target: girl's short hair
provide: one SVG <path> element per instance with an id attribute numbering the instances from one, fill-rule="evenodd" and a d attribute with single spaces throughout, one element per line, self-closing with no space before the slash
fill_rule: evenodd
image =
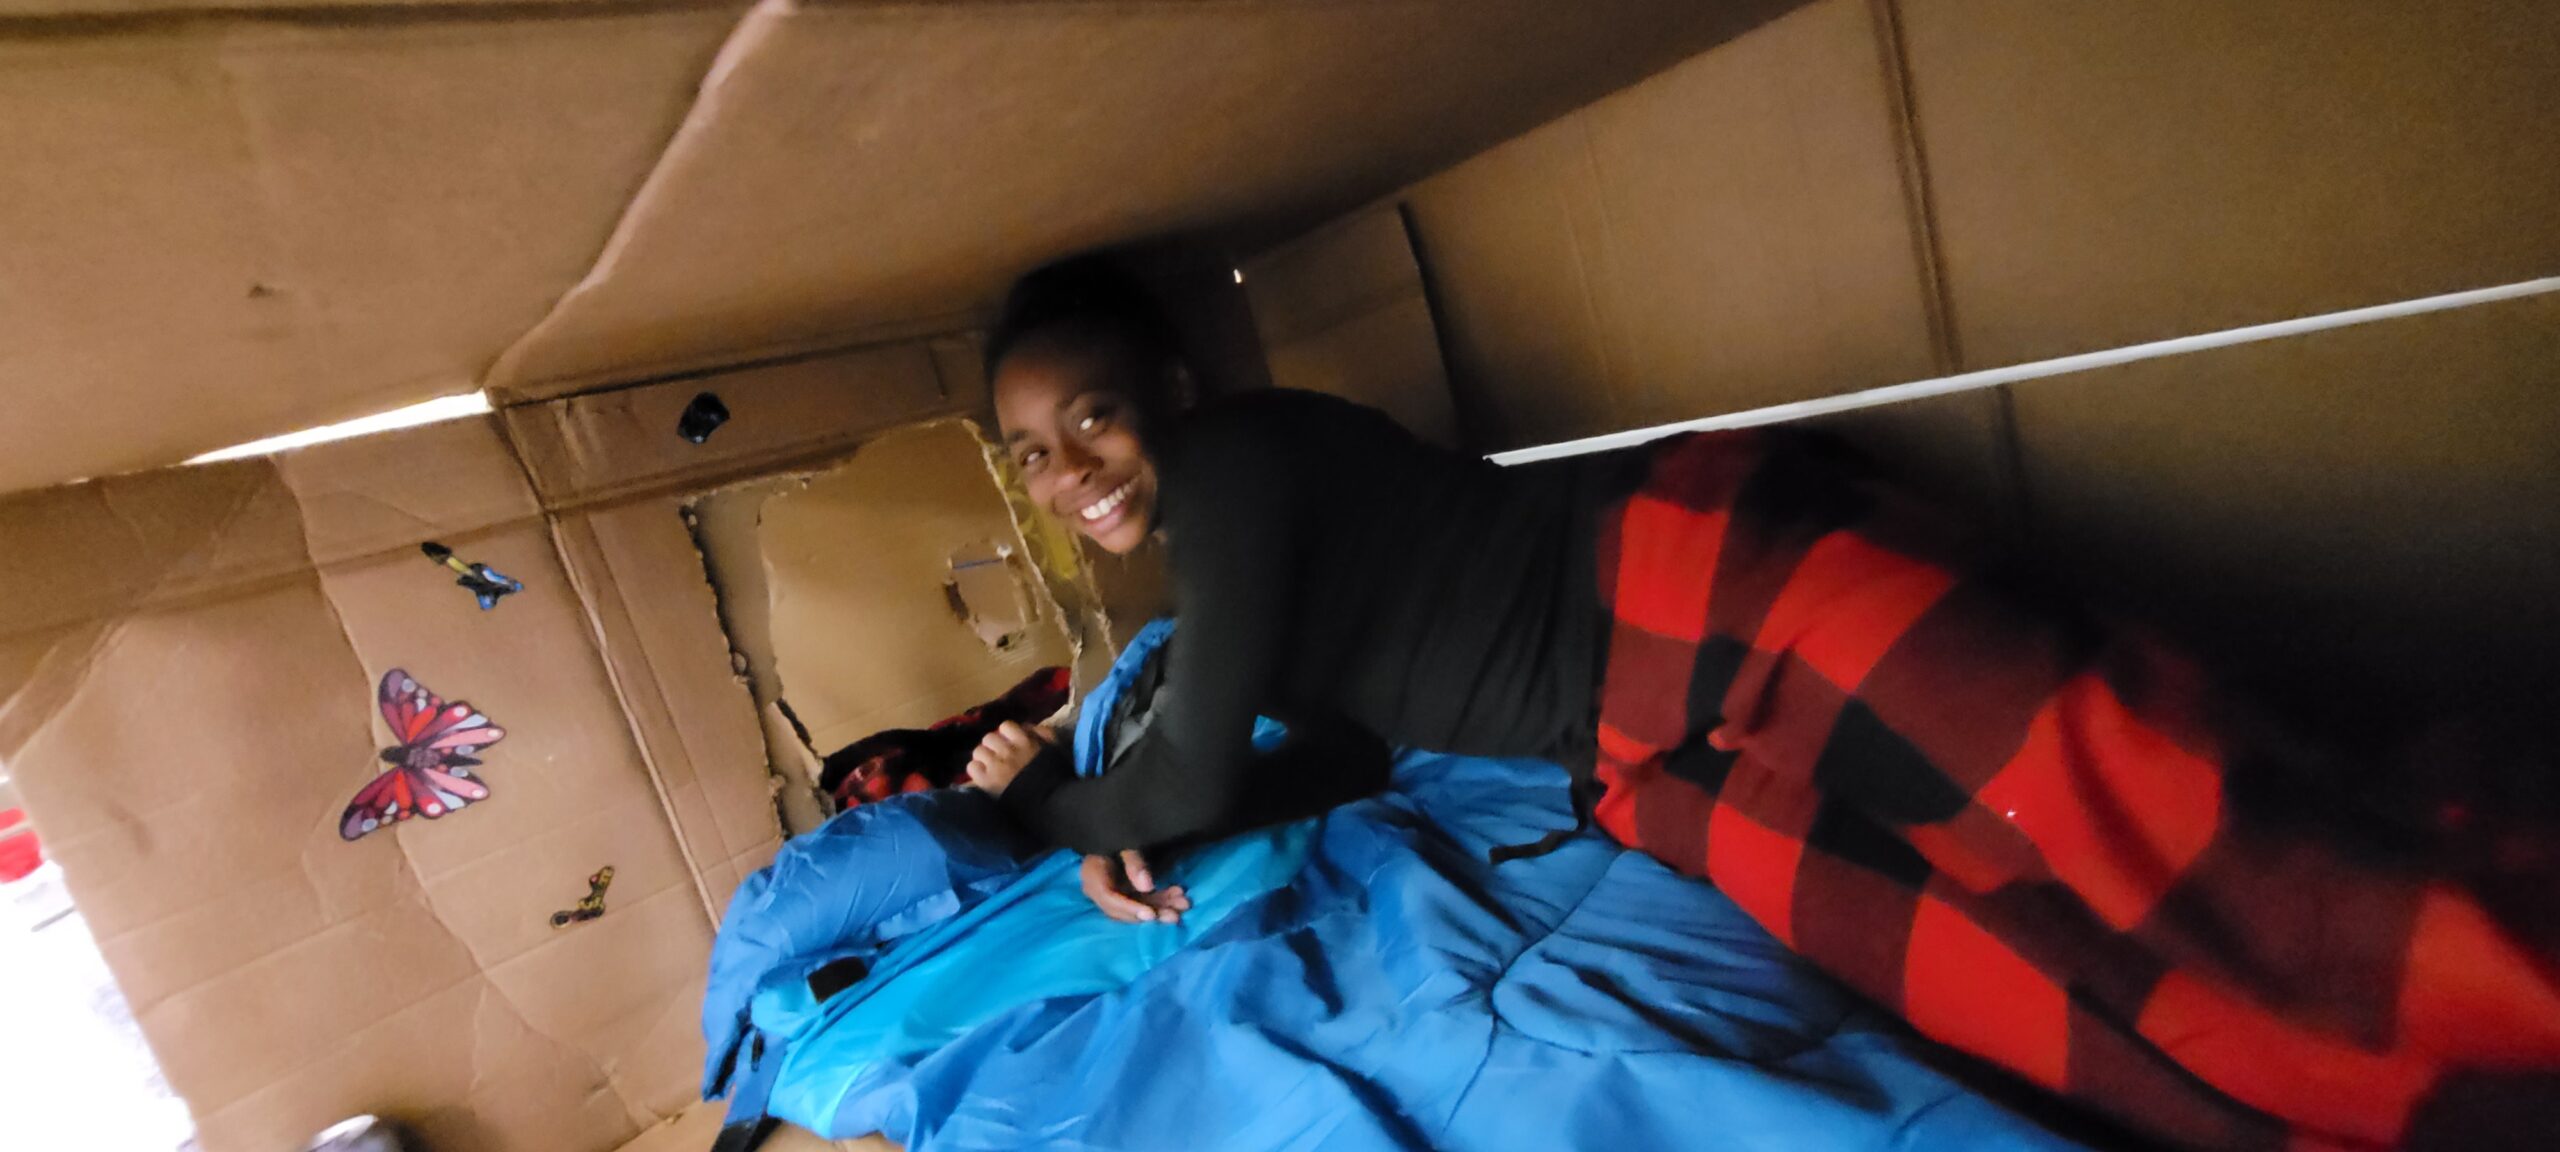
<path id="1" fill-rule="evenodd" d="M 1120 263 L 1104 253 L 1088 253 L 1059 260 L 1026 274 L 1012 286 L 986 341 L 985 366 L 991 383 L 1006 358 L 1028 340 L 1054 341 L 1080 351 L 1103 351 L 1126 357 L 1132 387 L 1144 390 L 1134 397 L 1147 411 L 1169 409 L 1171 380 L 1184 360 L 1174 328 L 1150 291 Z"/>

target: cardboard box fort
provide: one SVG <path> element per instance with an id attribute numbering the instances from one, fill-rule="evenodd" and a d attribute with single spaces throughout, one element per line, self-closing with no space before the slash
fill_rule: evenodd
<path id="1" fill-rule="evenodd" d="M 871 729 L 932 721 L 1049 662 L 1091 674 L 1162 599 L 1159 573 L 1082 552 L 1006 487 L 965 424 L 984 404 L 974 336 L 1011 275 L 1087 245 L 1179 237 L 1151 267 L 1226 380 L 1335 390 L 1382 406 L 1426 437 L 1485 452 L 2560 274 L 2560 9 L 2531 0 L 2066 6 L 2022 0 L 1484 0 L 410 5 L 8 0 L 0 24 L 0 578 L 0 754 L 210 1152 L 284 1149 L 346 1113 L 391 1112 L 453 1151 L 703 1147 L 708 1114 L 692 1102 L 703 957 L 729 890 L 811 819 L 814 756 Z M 2560 295 L 2523 294 L 2445 311 L 1982 388 L 1822 421 L 2090 587 L 2268 684 L 2313 683 L 2334 707 L 2547 702 L 2560 669 Z M 397 669 L 506 732 L 474 755 L 487 800 L 344 840 L 339 817 L 393 745 L 376 687 Z M 495 413 L 263 458 L 169 469 L 197 451 L 482 387 Z M 485 611 L 422 543 L 521 584 Z M 706 392 L 730 415 L 697 444 L 676 429 Z M 610 864 L 605 916 L 553 927 Z"/>

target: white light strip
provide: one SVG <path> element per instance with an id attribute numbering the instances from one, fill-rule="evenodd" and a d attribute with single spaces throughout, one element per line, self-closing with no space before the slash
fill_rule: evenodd
<path id="1" fill-rule="evenodd" d="M 1511 465 L 1617 449 L 1681 433 L 1766 425 L 1917 400 L 1947 394 L 2286 337 L 2560 291 L 2560 277 L 2553 277 L 2167 340 L 1945 377 L 1892 385 L 1850 393 L 1498 453 L 1487 458 L 1498 464 Z"/>
<path id="2" fill-rule="evenodd" d="M 276 453 L 300 447 L 488 413 L 492 410 L 484 391 L 441 398 L 379 414 L 230 447 L 188 459 L 185 464 L 200 464 Z"/>

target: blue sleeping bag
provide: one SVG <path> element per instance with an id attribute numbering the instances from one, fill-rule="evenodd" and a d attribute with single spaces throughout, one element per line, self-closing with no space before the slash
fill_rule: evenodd
<path id="1" fill-rule="evenodd" d="M 1801 963 L 1714 889 L 1588 833 L 1543 856 L 1490 866 L 1485 852 L 1571 822 L 1562 772 L 1541 762 L 1405 753 L 1387 794 L 1298 825 L 1232 838 L 1158 870 L 1191 888 L 1195 909 L 1179 926 L 1112 923 L 1082 898 L 1071 853 L 1032 858 L 986 797 L 965 791 L 902 797 L 838 817 L 741 888 L 716 943 L 704 1024 L 713 1044 L 706 1094 L 726 1089 L 746 1065 L 772 1113 L 834 1138 L 880 1132 L 916 1151 L 1017 1149 L 1378 1149 L 2060 1148 L 2072 1146 L 1924 1063 L 1920 1042 Z M 1097 767 L 1113 698 L 1165 631 L 1154 628 L 1086 703 L 1076 745 L 1082 771 Z M 866 960 L 869 974 L 821 1004 L 807 991 L 807 972 L 846 954 Z"/>

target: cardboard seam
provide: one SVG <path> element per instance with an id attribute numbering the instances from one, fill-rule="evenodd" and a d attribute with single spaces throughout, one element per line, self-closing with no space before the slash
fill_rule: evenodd
<path id="1" fill-rule="evenodd" d="M 731 602 L 735 594 L 715 577 L 699 507 L 717 493 L 708 493 L 684 503 L 680 516 L 695 550 L 696 566 L 713 599 L 713 622 L 726 647 L 733 673 L 741 678 L 740 688 L 747 693 L 749 706 L 756 714 L 758 742 L 765 752 L 767 807 L 774 823 L 770 833 L 776 843 L 791 836 L 790 810 L 785 791 L 815 793 L 815 775 L 790 770 L 776 745 L 777 733 L 765 714 L 769 709 L 778 714 L 805 763 L 815 765 L 823 759 L 808 743 L 807 733 L 779 692 L 780 675 L 777 661 L 773 674 L 776 687 L 770 700 L 759 700 L 751 669 L 753 660 L 741 642 Z M 810 477 L 784 475 L 765 480 L 743 482 L 721 491 L 766 490 L 756 501 L 756 517 L 760 527 L 764 503 L 787 490 L 807 488 Z M 716 864 L 732 864 L 766 841 L 760 839 Z M 707 793 L 704 800 L 717 823 L 719 809 L 710 805 Z M 729 843 L 724 831 L 723 847 Z"/>
<path id="2" fill-rule="evenodd" d="M 1586 319 L 1590 325 L 1592 346 L 1599 359 L 1600 377 L 1608 398 L 1611 424 L 1624 424 L 1631 416 L 1627 381 L 1623 379 L 1613 331 L 1606 321 L 1609 313 L 1600 300 L 1602 288 L 1570 202 L 1567 172 L 1555 171 L 1557 203 L 1562 213 Z M 1617 230 L 1608 204 L 1607 185 L 1588 124 L 1581 118 L 1587 113 L 1579 112 L 1570 120 L 1569 128 L 1579 146 L 1577 150 L 1593 185 L 1593 202 L 1599 217 L 1600 235 L 1591 242 L 1603 249 L 1601 262 L 1605 271 L 1607 249 Z"/>
<path id="3" fill-rule="evenodd" d="M 1965 357 L 1957 324 L 1925 144 L 1917 117 L 1916 78 L 1910 62 L 1900 0 L 1869 0 L 1871 19 L 1876 32 L 1889 116 L 1893 123 L 1914 254 L 1921 276 L 1922 299 L 1938 375 L 1947 377 L 1964 371 Z M 2022 544 L 2030 541 L 2033 524 L 2026 466 L 2022 456 L 2012 389 L 2006 385 L 1993 388 L 1994 420 L 1991 469 L 1996 486 L 1994 514 L 2002 520 L 2005 535 Z"/>
<path id="4" fill-rule="evenodd" d="M 715 802 L 701 768 L 703 758 L 697 757 L 685 726 L 674 722 L 675 709 L 655 671 L 654 662 L 648 662 L 652 686 L 667 714 L 688 765 L 695 769 L 689 787 L 697 794 L 719 851 L 732 858 L 737 853 L 736 837 L 723 818 L 726 808 Z M 737 676 L 737 662 L 743 655 L 733 646 L 721 604 L 722 592 L 711 578 L 708 560 L 690 516 L 692 504 L 684 504 L 675 513 L 694 552 L 690 570 L 713 598 L 712 625 L 724 641 L 724 655 L 730 662 L 732 688 L 746 697 L 744 703 L 751 715 L 759 710 L 751 686 Z M 774 822 L 763 832 L 779 833 L 784 824 L 775 803 L 774 786 L 780 777 L 767 747 L 764 763 L 767 814 Z M 706 886 L 704 896 L 716 924 L 721 910 L 720 902 L 712 899 Z M 647 644 L 634 628 L 633 638 L 642 658 L 646 661 Z M 707 863 L 714 868 L 723 861 L 717 857 Z M 676 791 L 671 789 L 667 798 L 672 803 Z M 758 716 L 759 735 L 763 726 Z"/>
<path id="5" fill-rule="evenodd" d="M 683 746 L 675 709 L 666 697 L 656 669 L 641 642 L 609 554 L 588 523 L 585 527 L 596 561 L 598 585 L 591 591 L 599 597 L 587 605 L 591 634 L 664 817 L 673 834 L 709 923 L 717 925 L 719 912 L 701 878 L 704 862 L 694 840 L 696 830 L 688 826 L 674 800 L 675 787 L 669 784 L 656 747 L 649 738 L 632 703 L 633 695 L 620 666 L 609 654 L 615 649 L 600 614 L 614 611 L 630 643 L 622 645 L 637 662 L 670 726 L 676 728 L 677 752 L 691 765 L 690 749 Z M 726 850 L 726 839 L 715 820 L 708 832 Z M 701 793 L 699 771 L 687 786 Z"/>
<path id="6" fill-rule="evenodd" d="M 417 1000 L 428 1001 L 476 979 L 524 1029 L 583 1059 L 599 1080 L 609 1085 L 628 1111 L 631 1105 L 606 1068 L 590 1052 L 536 1027 L 518 1004 L 490 977 L 493 967 L 471 940 L 452 925 L 420 867 L 405 833 L 414 825 L 389 829 L 390 838 L 399 855 L 403 886 L 414 903 L 425 910 L 445 939 L 470 960 L 471 972 L 462 979 L 426 993 Z M 371 695 L 371 671 L 346 624 L 344 611 L 310 548 L 306 530 L 303 541 L 308 574 L 352 662 L 358 670 L 368 699 Z M 202 1109 L 206 1119 L 228 1111 L 282 1085 L 329 1056 L 353 1046 L 371 1028 L 357 1028 L 325 1051 L 283 1069 L 257 1090 Z M 133 1008 L 138 1018 L 223 979 L 291 952 L 292 944 L 247 959 L 190 984 L 166 992 Z M 247 485 L 241 498 L 206 540 L 216 543 L 227 534 L 232 524 L 261 493 L 264 485 Z M 294 503 L 298 524 L 306 528 L 310 520 L 300 492 L 271 462 L 266 466 L 269 482 L 279 485 Z M 353 929 L 367 918 L 331 922 L 329 928 Z M 326 938 L 327 928 L 322 933 L 300 937 L 295 944 Z M 308 879 L 308 855 L 296 858 Z M 475 1057 L 473 1086 L 481 1084 Z M 195 1097 L 187 1097 L 191 1111 L 198 1107 Z"/>
<path id="7" fill-rule="evenodd" d="M 554 516 L 607 511 L 661 498 L 697 496 L 767 480 L 820 475 L 843 464 L 865 443 L 888 433 L 922 427 L 961 415 L 955 408 L 937 407 L 880 424 L 857 426 L 839 431 L 826 440 L 804 445 L 788 446 L 774 454 L 717 463 L 700 470 L 657 474 L 582 492 L 543 494 L 544 511 Z"/>
<path id="8" fill-rule="evenodd" d="M 657 755 L 632 705 L 632 690 L 612 653 L 617 650 L 604 615 L 609 611 L 621 611 L 623 628 L 636 633 L 628 618 L 628 609 L 608 558 L 590 524 L 583 526 L 596 561 L 592 569 L 575 561 L 566 538 L 570 530 L 564 518 L 549 517 L 551 537 L 589 624 L 590 636 L 635 747 L 705 913 L 706 922 L 716 927 L 720 916 L 702 879 L 704 863 L 675 805 Z M 635 634 L 632 657 L 641 663 L 655 685 L 655 668 L 638 647 Z"/>
<path id="9" fill-rule="evenodd" d="M 504 409 L 537 406 L 571 398 L 597 396 L 676 383 L 714 380 L 731 374 L 802 363 L 970 334 L 986 321 L 979 309 L 936 313 L 908 320 L 886 321 L 802 339 L 768 342 L 730 350 L 626 368 L 614 368 L 542 378 L 520 383 L 486 383 L 493 407 Z M 528 389 L 540 389 L 539 395 L 527 395 Z"/>
<path id="10" fill-rule="evenodd" d="M 1870 22 L 1876 38 L 1887 113 L 1895 138 L 1897 164 L 1904 192 L 1913 253 L 1919 271 L 1923 305 L 1938 375 L 1950 375 L 1963 370 L 1963 357 L 1952 315 L 1951 294 L 1939 238 L 1934 200 L 1925 151 L 1916 115 L 1915 81 L 1909 65 L 1898 0 L 1869 0 Z"/>

